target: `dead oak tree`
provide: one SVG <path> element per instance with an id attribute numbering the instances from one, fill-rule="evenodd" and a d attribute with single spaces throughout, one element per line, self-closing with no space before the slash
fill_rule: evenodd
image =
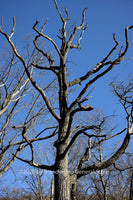
<path id="1" fill-rule="evenodd" d="M 31 83 L 33 87 L 41 96 L 51 116 L 54 120 L 56 127 L 52 127 L 55 131 L 49 133 L 50 128 L 45 128 L 48 134 L 40 139 L 46 140 L 53 137 L 54 137 L 55 141 L 53 145 L 56 149 L 56 153 L 54 161 L 52 165 L 37 163 L 35 158 L 33 141 L 39 141 L 39 137 L 29 139 L 26 135 L 22 133 L 23 138 L 31 150 L 31 160 L 13 155 L 22 161 L 35 167 L 47 170 L 50 170 L 54 172 L 54 198 L 61 200 L 70 200 L 70 195 L 71 185 L 75 184 L 79 178 L 93 171 L 105 169 L 116 162 L 125 151 L 130 141 L 132 132 L 130 128 L 129 118 L 127 118 L 129 126 L 122 130 L 119 134 L 126 131 L 125 137 L 120 147 L 103 162 L 98 162 L 85 166 L 84 163 L 91 157 L 91 138 L 100 138 L 101 142 L 106 139 L 107 135 L 90 134 L 91 130 L 99 130 L 103 123 L 103 121 L 93 124 L 81 125 L 74 127 L 74 119 L 77 113 L 81 113 L 83 112 L 89 114 L 93 109 L 93 107 L 87 103 L 89 98 L 87 95 L 88 93 L 88 89 L 99 79 L 106 75 L 117 65 L 122 61 L 129 47 L 128 35 L 128 31 L 133 28 L 133 26 L 130 26 L 125 29 L 125 40 L 126 42 L 124 50 L 120 49 L 119 55 L 116 54 L 116 58 L 112 61 L 110 57 L 119 46 L 119 44 L 114 33 L 113 37 L 115 45 L 103 59 L 84 75 L 68 82 L 66 64 L 66 59 L 70 50 L 80 48 L 80 42 L 86 28 L 85 19 L 85 15 L 86 7 L 83 11 L 82 16 L 82 21 L 79 26 L 75 26 L 70 36 L 67 36 L 66 30 L 66 26 L 69 19 L 69 15 L 67 9 L 65 9 L 66 17 L 65 19 L 58 7 L 56 0 L 54 0 L 56 8 L 62 23 L 62 27 L 60 31 L 61 36 L 57 36 L 61 39 L 61 47 L 59 48 L 52 38 L 45 34 L 44 31 L 47 21 L 45 23 L 41 29 L 37 28 L 39 21 L 34 24 L 33 28 L 37 35 L 36 36 L 33 42 L 37 51 L 41 53 L 44 58 L 48 60 L 49 66 L 42 65 L 33 61 L 31 64 L 34 68 L 53 73 L 57 80 L 58 92 L 58 103 L 54 104 L 49 100 L 43 87 L 39 85 L 30 72 L 26 61 L 18 51 L 15 45 L 11 39 L 14 34 L 15 24 L 15 17 L 14 20 L 10 36 L 2 30 L 3 22 L 1 23 L 0 30 L 1 34 L 6 37 L 7 40 L 11 46 L 16 57 L 20 60 Z M 68 168 L 68 153 L 80 135 L 85 135 L 88 139 L 88 145 L 85 150 L 84 155 L 80 160 L 76 172 L 69 173 Z M 43 38 L 49 41 L 58 55 L 59 65 L 55 65 L 55 61 L 51 54 L 43 51 L 38 44 L 39 38 Z M 69 98 L 69 89 L 74 87 L 75 85 L 79 85 L 84 82 L 83 86 L 79 86 L 79 93 L 73 96 L 73 100 Z M 77 44 L 74 44 L 73 41 L 78 31 L 80 31 L 80 35 Z M 37 135 L 40 136 L 41 132 Z"/>

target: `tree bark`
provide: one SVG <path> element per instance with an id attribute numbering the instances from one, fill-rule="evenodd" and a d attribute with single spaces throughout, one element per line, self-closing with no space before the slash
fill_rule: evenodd
<path id="1" fill-rule="evenodd" d="M 57 170 L 55 171 L 54 178 L 54 200 L 70 200 L 70 177 L 68 173 L 68 155 L 66 155 L 65 158 L 62 159 L 57 162 Z"/>
<path id="2" fill-rule="evenodd" d="M 54 200 L 70 200 L 70 176 L 68 170 L 68 154 L 67 152 L 64 156 L 63 154 L 66 148 L 69 143 L 69 137 L 65 139 L 66 140 L 62 142 L 66 136 L 67 130 L 68 130 L 69 116 L 66 115 L 62 121 L 61 120 L 59 126 L 59 131 L 58 140 L 56 146 L 57 151 L 56 156 L 56 170 L 54 176 Z"/>

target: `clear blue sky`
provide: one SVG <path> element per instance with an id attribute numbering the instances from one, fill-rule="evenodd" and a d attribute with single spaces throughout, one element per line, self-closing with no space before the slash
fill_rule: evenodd
<path id="1" fill-rule="evenodd" d="M 64 8 L 67 7 L 69 14 L 71 20 L 68 23 L 68 27 L 74 24 L 80 25 L 81 21 L 82 12 L 85 7 L 89 7 L 86 13 L 86 21 L 88 24 L 87 30 L 85 32 L 81 44 L 82 48 L 81 51 L 74 51 L 69 54 L 68 60 L 74 62 L 73 66 L 73 73 L 76 77 L 80 74 L 84 74 L 88 68 L 90 68 L 94 66 L 103 59 L 107 52 L 112 48 L 114 43 L 112 37 L 112 33 L 116 33 L 117 40 L 120 42 L 120 45 L 124 45 L 124 30 L 126 26 L 133 25 L 133 0 L 65 0 L 58 0 L 58 5 L 64 15 L 65 15 Z M 16 20 L 16 26 L 15 33 L 13 37 L 14 42 L 16 42 L 18 46 L 21 45 L 21 41 L 24 35 L 30 34 L 34 34 L 32 27 L 37 19 L 39 21 L 41 27 L 48 17 L 48 22 L 45 31 L 49 36 L 53 38 L 55 42 L 59 45 L 59 39 L 55 36 L 59 34 L 59 30 L 61 23 L 56 9 L 53 0 L 22 0 L 24 1 L 16 0 L 0 0 L 0 16 L 3 16 L 3 29 L 8 32 L 10 32 L 13 16 L 15 16 Z M 118 103 L 116 98 L 112 96 L 109 86 L 110 81 L 116 76 L 122 80 L 126 80 L 129 74 L 133 76 L 133 30 L 131 30 L 129 34 L 130 46 L 127 56 L 127 58 L 132 58 L 131 60 L 127 59 L 113 71 L 110 75 L 105 77 L 97 83 L 93 98 L 92 99 L 93 104 L 103 107 L 103 108 L 108 115 L 115 111 L 117 112 L 123 113 Z M 11 170 L 1 179 L 5 181 L 11 174 Z M 18 165 L 21 167 L 21 163 L 17 161 L 14 165 L 16 169 Z M 3 39 L 0 34 L 0 46 L 3 45 Z M 67 64 L 71 67 L 71 63 L 71 62 Z"/>

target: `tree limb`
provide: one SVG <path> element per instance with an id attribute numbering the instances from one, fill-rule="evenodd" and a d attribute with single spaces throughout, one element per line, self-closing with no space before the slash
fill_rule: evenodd
<path id="1" fill-rule="evenodd" d="M 48 36 L 42 33 L 42 29 L 40 32 L 36 27 L 36 26 L 39 22 L 40 21 L 36 21 L 36 22 L 33 27 L 33 28 L 38 34 L 38 35 L 43 37 L 51 42 L 54 46 L 59 56 L 61 56 L 61 54 L 55 42 Z"/>
<path id="2" fill-rule="evenodd" d="M 46 165 L 40 165 L 36 163 L 31 160 L 26 160 L 17 156 L 13 154 L 13 156 L 22 161 L 34 167 L 41 169 L 49 170 L 54 171 L 55 169 L 55 165 L 50 165 L 52 166 Z"/>
<path id="3" fill-rule="evenodd" d="M 78 175 L 76 176 L 79 178 L 93 171 L 104 169 L 115 163 L 125 151 L 129 143 L 131 136 L 131 134 L 129 134 L 128 131 L 123 142 L 121 146 L 113 156 L 112 156 L 107 160 L 101 163 L 96 164 L 86 167 L 82 168 Z"/>
<path id="4" fill-rule="evenodd" d="M 92 70 L 87 72 L 84 76 L 81 76 L 81 77 L 69 82 L 68 85 L 68 87 L 70 87 L 76 84 L 79 84 L 83 81 L 87 79 L 93 74 L 97 72 L 105 66 L 114 63 L 111 61 L 109 61 L 105 63 L 105 62 L 111 55 L 116 49 L 119 44 L 117 40 L 116 41 L 116 36 L 117 35 L 113 34 L 113 38 L 116 44 L 115 45 L 104 59 L 95 66 Z"/>

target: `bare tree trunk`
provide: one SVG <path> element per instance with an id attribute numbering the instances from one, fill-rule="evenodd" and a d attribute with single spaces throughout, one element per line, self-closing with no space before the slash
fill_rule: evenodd
<path id="1" fill-rule="evenodd" d="M 133 172 L 132 175 L 131 181 L 130 192 L 130 199 L 128 200 L 133 200 Z"/>
<path id="2" fill-rule="evenodd" d="M 68 159 L 66 155 L 65 158 L 59 161 L 58 164 L 57 169 L 54 175 L 54 200 L 70 200 L 70 178 L 69 176 L 67 166 L 68 168 Z"/>
<path id="3" fill-rule="evenodd" d="M 56 156 L 56 170 L 54 176 L 54 200 L 70 200 L 70 176 L 68 172 L 68 151 L 64 156 L 64 152 L 66 148 L 69 143 L 69 138 L 65 139 L 64 138 L 66 137 L 66 133 L 68 128 L 69 117 L 65 116 L 65 117 L 60 123 L 59 131 L 58 140 L 55 146 L 56 146 L 56 151 L 57 149 Z M 64 140 L 63 142 L 61 141 Z"/>

